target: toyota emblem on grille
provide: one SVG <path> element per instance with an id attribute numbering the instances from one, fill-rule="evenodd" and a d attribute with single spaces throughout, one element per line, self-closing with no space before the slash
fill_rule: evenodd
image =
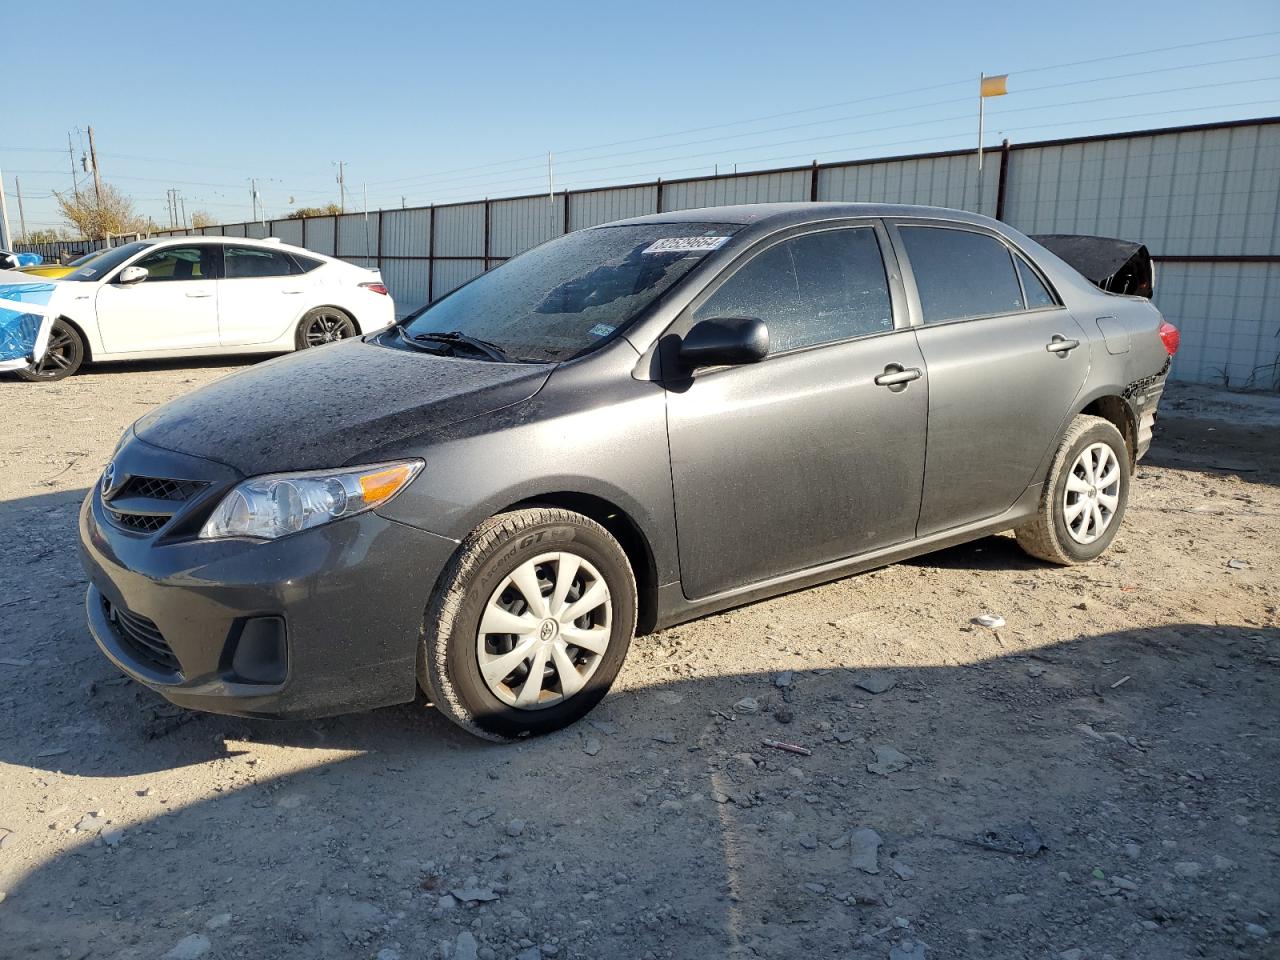
<path id="1" fill-rule="evenodd" d="M 107 465 L 101 479 L 101 488 L 103 499 L 108 500 L 118 492 L 120 484 L 117 483 L 115 462 L 113 461 Z"/>

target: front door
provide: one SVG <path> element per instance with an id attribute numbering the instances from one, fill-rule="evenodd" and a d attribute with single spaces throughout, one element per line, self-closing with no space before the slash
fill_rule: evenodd
<path id="1" fill-rule="evenodd" d="M 770 356 L 757 364 L 701 370 L 692 376 L 667 382 L 668 427 L 682 580 L 685 595 L 695 599 L 911 539 L 917 521 L 923 473 L 928 384 L 913 331 L 895 327 L 894 301 L 903 304 L 895 272 L 890 283 L 880 252 L 888 237 L 874 224 L 865 223 L 793 235 L 732 266 L 678 325 L 713 317 L 759 316 L 770 328 Z"/>
<path id="2" fill-rule="evenodd" d="M 130 265 L 146 268 L 149 276 L 142 281 L 126 285 L 113 280 L 100 284 L 96 296 L 96 312 L 100 335 L 107 353 L 165 352 L 214 347 L 218 345 L 218 321 L 216 287 L 219 251 L 215 244 L 192 244 L 183 246 L 166 246 L 145 255 Z"/>
<path id="3" fill-rule="evenodd" d="M 918 536 L 997 516 L 1010 508 L 1038 477 L 1036 471 L 1047 451 L 1057 440 L 1089 371 L 1089 344 L 1084 331 L 1027 261 L 992 233 L 973 228 L 899 223 L 896 230 L 916 288 L 915 306 L 923 323 L 916 330 L 929 379 L 928 447 Z M 1054 352 L 1049 347 L 1060 342 L 1065 348 Z"/>

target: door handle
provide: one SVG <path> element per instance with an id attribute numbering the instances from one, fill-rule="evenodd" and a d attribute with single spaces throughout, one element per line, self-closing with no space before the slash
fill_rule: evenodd
<path id="1" fill-rule="evenodd" d="M 1046 346 L 1047 351 L 1064 356 L 1070 351 L 1075 349 L 1081 345 L 1079 339 L 1067 339 L 1055 334 Z"/>
<path id="2" fill-rule="evenodd" d="M 185 294 L 186 297 L 194 299 L 199 298 L 207 298 L 211 296 L 211 294 L 207 292 L 197 292 L 193 293 L 189 293 Z"/>
<path id="3" fill-rule="evenodd" d="M 295 295 L 303 293 L 304 291 L 300 289 L 295 289 L 291 290 L 286 290 L 280 291 L 286 295 Z"/>
<path id="4" fill-rule="evenodd" d="M 888 364 L 883 373 L 873 380 L 876 385 L 891 387 L 903 387 L 908 383 L 921 377 L 923 372 L 918 368 L 905 368 L 899 364 Z"/>

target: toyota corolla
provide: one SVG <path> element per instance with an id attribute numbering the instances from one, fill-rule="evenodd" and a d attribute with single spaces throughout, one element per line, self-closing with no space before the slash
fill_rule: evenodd
<path id="1" fill-rule="evenodd" d="M 475 734 L 499 740 L 550 731 L 580 718 L 606 695 L 636 634 L 1008 529 L 1031 555 L 1058 565 L 1090 561 L 1108 548 L 1123 520 L 1133 466 L 1147 449 L 1178 333 L 1145 298 L 1105 293 L 1032 239 L 988 218 L 946 209 L 854 204 L 775 204 L 715 208 L 643 217 L 571 233 L 526 252 L 389 328 L 242 370 L 144 416 L 125 435 L 79 517 L 90 627 L 103 652 L 130 676 L 186 707 L 251 716 L 315 716 L 425 698 Z"/>

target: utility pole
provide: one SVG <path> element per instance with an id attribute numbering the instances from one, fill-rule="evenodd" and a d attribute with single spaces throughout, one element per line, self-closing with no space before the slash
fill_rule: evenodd
<path id="1" fill-rule="evenodd" d="M 258 218 L 258 193 L 256 185 L 256 178 L 251 178 L 251 194 L 252 210 L 251 221 L 256 221 Z"/>
<path id="2" fill-rule="evenodd" d="M 90 150 L 90 155 L 94 178 L 95 194 L 95 198 L 98 205 L 101 206 L 102 196 L 102 186 L 98 162 L 97 163 L 94 135 L 92 126 L 88 126 L 88 134 Z"/>
<path id="3" fill-rule="evenodd" d="M 180 197 L 181 207 L 181 225 L 184 230 L 189 229 L 185 207 L 185 197 Z"/>
<path id="4" fill-rule="evenodd" d="M 19 177 L 15 175 L 15 185 L 17 196 L 20 220 L 21 240 L 27 242 L 27 231 L 25 223 L 25 217 L 21 187 Z"/>
<path id="5" fill-rule="evenodd" d="M 10 230 L 4 186 L 4 180 L 2 171 L 0 171 L 0 248 L 10 249 L 14 244 Z"/>
<path id="6" fill-rule="evenodd" d="M 338 173 L 336 179 L 340 189 L 340 212 L 345 214 L 345 167 L 346 161 L 341 160 L 334 162 L 338 168 Z"/>
<path id="7" fill-rule="evenodd" d="M 75 159 L 71 133 L 72 132 L 68 131 L 68 143 L 70 163 L 70 171 L 72 175 L 73 187 L 73 192 L 77 200 L 79 199 L 78 181 L 75 168 Z"/>

